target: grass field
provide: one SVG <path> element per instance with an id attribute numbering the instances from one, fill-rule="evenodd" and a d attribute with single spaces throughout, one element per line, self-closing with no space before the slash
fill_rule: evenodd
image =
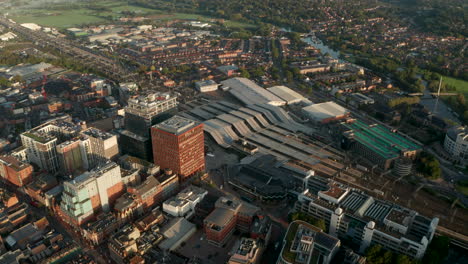
<path id="1" fill-rule="evenodd" d="M 463 80 L 445 76 L 442 78 L 443 83 L 456 87 L 456 90 L 465 94 L 465 97 L 468 93 L 468 81 Z"/>
<path id="2" fill-rule="evenodd" d="M 60 28 L 66 28 L 88 24 L 109 22 L 113 19 L 117 19 L 122 16 L 121 12 L 125 11 L 134 12 L 142 16 L 151 16 L 156 17 L 155 20 L 165 21 L 173 19 L 210 21 L 212 17 L 203 16 L 198 14 L 176 13 L 171 14 L 157 9 L 153 9 L 130 5 L 125 2 L 113 1 L 95 1 L 91 7 L 89 4 L 75 4 L 74 8 L 67 9 L 67 7 L 62 5 L 53 6 L 46 8 L 18 8 L 14 10 L 9 10 L 9 17 L 15 21 L 21 23 L 35 23 L 44 26 Z M 226 20 L 224 24 L 228 27 L 243 28 L 254 28 L 256 25 L 235 21 Z M 95 10 L 95 7 L 102 7 L 104 10 Z M 162 15 L 158 19 L 157 15 Z"/>

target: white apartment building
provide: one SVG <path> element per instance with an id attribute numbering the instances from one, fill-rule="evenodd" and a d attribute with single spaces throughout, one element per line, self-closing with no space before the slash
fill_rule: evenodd
<path id="1" fill-rule="evenodd" d="M 453 127 L 448 130 L 445 138 L 444 145 L 445 150 L 455 159 L 460 161 L 467 162 L 468 160 L 468 131 L 467 127 L 457 126 L 458 127 Z"/>
<path id="2" fill-rule="evenodd" d="M 323 219 L 329 228 L 329 234 L 336 237 L 349 239 L 360 246 L 361 253 L 374 244 L 380 244 L 385 248 L 398 253 L 407 255 L 418 260 L 424 255 L 429 243 L 433 238 L 439 219 L 435 217 L 431 219 L 421 215 L 414 211 L 386 201 L 378 200 L 358 190 L 331 182 L 326 190 L 314 194 L 306 190 L 298 196 L 295 209 L 318 219 Z"/>

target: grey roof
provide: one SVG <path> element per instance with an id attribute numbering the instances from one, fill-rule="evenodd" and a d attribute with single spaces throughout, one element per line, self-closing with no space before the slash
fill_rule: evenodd
<path id="1" fill-rule="evenodd" d="M 252 104 L 261 103 L 277 105 L 284 105 L 285 101 L 275 95 L 267 90 L 261 87 L 249 79 L 236 77 L 220 82 L 225 86 L 232 88 L 228 91 L 241 101 L 247 105 Z"/>
<path id="2" fill-rule="evenodd" d="M 217 208 L 211 212 L 205 219 L 204 222 L 208 223 L 209 224 L 213 224 L 220 227 L 224 227 L 234 216 L 234 212 L 231 210 L 224 208 Z"/>
<path id="3" fill-rule="evenodd" d="M 341 116 L 345 115 L 349 113 L 349 110 L 346 109 L 335 103 L 330 101 L 330 102 L 315 104 L 305 107 L 303 109 L 310 117 L 316 120 L 319 120 Z"/>
<path id="4" fill-rule="evenodd" d="M 173 218 L 169 223 L 164 226 L 161 232 L 166 239 L 159 244 L 160 249 L 170 249 L 188 234 L 193 233 L 197 230 L 194 224 L 188 221 L 184 218 Z"/>
<path id="5" fill-rule="evenodd" d="M 289 104 L 296 103 L 301 101 L 306 98 L 301 95 L 293 90 L 285 86 L 274 86 L 266 89 L 271 92 L 280 98 L 284 100 Z"/>

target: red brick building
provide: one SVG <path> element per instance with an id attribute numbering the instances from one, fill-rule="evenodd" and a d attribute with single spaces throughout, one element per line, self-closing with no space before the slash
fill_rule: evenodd
<path id="1" fill-rule="evenodd" d="M 249 233 L 253 221 L 259 210 L 259 208 L 250 204 L 224 197 L 220 197 L 215 204 L 215 208 L 204 220 L 203 226 L 208 241 L 213 244 L 219 246 L 225 245 L 236 228 L 241 232 L 245 233 Z"/>
<path id="2" fill-rule="evenodd" d="M 203 124 L 179 116 L 175 116 L 167 120 L 152 127 L 151 129 L 154 163 L 164 169 L 168 168 L 178 175 L 182 182 L 196 173 L 205 170 L 204 145 L 204 141 Z"/>
<path id="3" fill-rule="evenodd" d="M 30 164 L 24 163 L 12 156 L 0 156 L 0 177 L 9 182 L 17 186 L 21 187 L 31 182 L 32 180 L 32 176 L 33 168 Z"/>

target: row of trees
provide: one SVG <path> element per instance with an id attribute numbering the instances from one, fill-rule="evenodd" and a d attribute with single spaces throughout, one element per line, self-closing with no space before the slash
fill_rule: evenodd
<path id="1" fill-rule="evenodd" d="M 399 97 L 397 98 L 392 99 L 388 102 L 388 106 L 392 108 L 393 108 L 402 104 L 410 105 L 414 104 L 418 104 L 420 102 L 420 98 L 418 97 Z"/>
<path id="2" fill-rule="evenodd" d="M 384 249 L 381 245 L 376 245 L 369 247 L 366 251 L 365 255 L 366 259 L 366 263 L 371 264 L 416 264 L 417 262 L 409 257 L 405 255 L 401 254 L 396 254 Z"/>
<path id="3" fill-rule="evenodd" d="M 432 179 L 436 179 L 440 178 L 441 174 L 441 170 L 439 161 L 431 154 L 427 152 L 422 152 L 417 163 L 418 165 L 417 169 L 427 177 L 427 178 Z"/>

